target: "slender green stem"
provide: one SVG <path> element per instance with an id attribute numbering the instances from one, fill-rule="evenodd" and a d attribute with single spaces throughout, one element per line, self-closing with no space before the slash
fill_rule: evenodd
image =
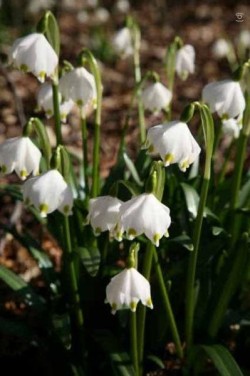
<path id="1" fill-rule="evenodd" d="M 135 82 L 137 86 L 141 82 L 141 78 L 140 57 L 140 32 L 137 26 L 135 26 L 134 29 L 134 68 Z M 138 112 L 139 120 L 140 136 L 140 140 L 141 144 L 143 144 L 145 140 L 146 136 L 145 121 L 144 113 L 144 109 L 141 97 L 141 89 L 138 89 L 137 92 Z"/>
<path id="2" fill-rule="evenodd" d="M 204 179 L 203 182 L 198 211 L 194 229 L 193 238 L 193 242 L 194 248 L 189 258 L 187 280 L 186 287 L 187 285 L 186 296 L 186 333 L 187 347 L 191 346 L 193 339 L 193 323 L 194 319 L 195 299 L 195 281 L 198 252 L 199 247 L 202 224 L 203 220 L 203 216 L 209 185 L 210 179 Z"/>
<path id="3" fill-rule="evenodd" d="M 73 335 L 75 336 L 76 342 L 79 347 L 83 342 L 83 329 L 84 319 L 80 304 L 80 296 L 79 292 L 76 272 L 74 263 L 70 231 L 69 220 L 65 215 L 63 224 L 64 224 L 65 248 L 65 258 L 64 256 L 65 267 L 67 272 L 67 276 L 69 280 L 66 286 L 68 286 L 68 293 L 71 307 L 72 319 L 73 329 L 74 327 Z"/>
<path id="4" fill-rule="evenodd" d="M 141 304 L 138 308 L 138 314 L 137 318 L 138 328 L 138 350 L 139 356 L 140 374 L 144 373 L 142 367 L 143 363 L 144 345 L 145 333 L 146 313 L 147 307 Z M 148 281 L 150 278 L 151 270 L 152 266 L 153 252 L 153 247 L 154 247 L 151 242 L 148 242 L 146 250 L 146 253 L 143 260 L 142 274 Z"/>
<path id="5" fill-rule="evenodd" d="M 53 104 L 54 112 L 55 126 L 56 138 L 57 142 L 57 146 L 61 144 L 62 144 L 61 124 L 60 111 L 59 96 L 59 92 L 58 85 L 56 82 L 53 82 L 52 86 L 53 94 Z"/>
<path id="6" fill-rule="evenodd" d="M 152 248 L 153 252 L 154 262 L 155 266 L 156 276 L 158 280 L 159 285 L 163 300 L 163 305 L 166 311 L 167 316 L 169 321 L 171 331 L 176 348 L 177 354 L 182 360 L 183 356 L 183 350 L 181 344 L 180 338 L 175 319 L 172 309 L 167 290 L 165 284 L 160 264 L 158 259 L 158 255 L 155 247 Z"/>
<path id="7" fill-rule="evenodd" d="M 136 316 L 136 312 L 131 312 L 130 315 L 130 327 L 131 351 L 131 357 L 134 369 L 135 375 L 135 376 L 139 376 L 139 365 L 137 339 L 137 327 Z"/>
<path id="8" fill-rule="evenodd" d="M 248 136 L 242 132 L 241 132 L 240 136 L 238 140 L 237 151 L 235 165 L 233 181 L 231 199 L 230 206 L 231 210 L 232 210 L 236 209 L 237 205 L 238 196 L 241 183 L 244 164 L 245 157 L 246 153 L 246 149 L 248 138 Z"/>
<path id="9" fill-rule="evenodd" d="M 81 122 L 82 140 L 82 145 L 83 161 L 83 165 L 82 163 L 83 169 L 83 174 L 85 185 L 85 192 L 87 197 L 89 193 L 88 174 L 88 145 L 86 120 L 86 117 L 81 117 Z"/>

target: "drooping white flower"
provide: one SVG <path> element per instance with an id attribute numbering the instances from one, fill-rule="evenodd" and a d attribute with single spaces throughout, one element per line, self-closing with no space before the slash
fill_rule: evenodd
<path id="1" fill-rule="evenodd" d="M 149 129 L 147 135 L 145 146 L 151 154 L 159 154 L 164 163 L 166 167 L 174 163 L 178 163 L 181 170 L 184 171 L 196 160 L 201 150 L 198 144 L 192 135 L 186 123 L 178 121 L 174 121 L 164 124 L 157 125 Z"/>
<path id="2" fill-rule="evenodd" d="M 191 45 L 185 45 L 179 49 L 176 54 L 176 59 L 175 68 L 178 75 L 181 79 L 185 80 L 188 76 L 189 74 L 193 74 L 195 69 L 195 63 L 194 65 L 195 59 L 195 51 L 193 46 Z"/>
<path id="3" fill-rule="evenodd" d="M 129 200 L 121 205 L 119 218 L 117 226 L 115 229 L 115 236 L 117 240 L 121 240 L 124 232 L 131 241 L 136 237 L 144 233 L 151 241 L 154 245 L 159 246 L 159 240 L 164 236 L 168 236 L 168 231 L 171 221 L 169 208 L 163 204 L 151 193 L 144 193 Z"/>
<path id="4" fill-rule="evenodd" d="M 227 57 L 231 51 L 231 46 L 227 40 L 223 38 L 218 38 L 220 39 L 216 40 L 212 47 L 212 51 L 214 56 L 219 59 L 222 58 Z"/>
<path id="5" fill-rule="evenodd" d="M 37 175 L 39 172 L 39 167 L 41 156 L 41 152 L 28 137 L 16 137 L 7 140 L 0 145 L 0 168 L 2 173 L 8 174 L 15 171 L 19 177 L 23 180 L 30 174 Z"/>
<path id="6" fill-rule="evenodd" d="M 96 86 L 94 76 L 90 73 L 83 67 L 79 67 L 72 70 L 63 75 L 59 81 L 59 89 L 65 101 L 71 100 L 76 103 L 83 112 L 87 109 L 88 106 L 94 106 L 95 108 L 97 97 Z"/>
<path id="7" fill-rule="evenodd" d="M 214 82 L 207 84 L 203 89 L 202 94 L 202 98 L 204 102 L 208 104 L 212 112 L 216 112 L 221 117 L 233 118 L 244 112 L 245 106 L 245 99 L 241 88 L 239 82 L 228 79 L 222 81 Z"/>
<path id="8" fill-rule="evenodd" d="M 110 304 L 112 309 L 112 313 L 115 314 L 117 310 L 129 308 L 133 312 L 135 312 L 138 303 L 141 299 L 142 304 L 152 309 L 153 308 L 150 289 L 150 285 L 147 279 L 143 276 L 134 268 L 130 268 L 124 270 L 114 277 L 112 278 L 110 282 L 106 288 L 106 302 Z"/>
<path id="9" fill-rule="evenodd" d="M 41 86 L 38 92 L 37 98 L 38 106 L 45 111 L 47 118 L 49 118 L 54 115 L 53 96 L 52 85 L 46 82 L 41 85 Z M 65 122 L 67 116 L 72 109 L 74 105 L 74 101 L 70 100 L 63 102 L 61 102 L 62 98 L 60 94 L 59 96 L 60 104 L 60 112 L 61 122 Z"/>
<path id="10" fill-rule="evenodd" d="M 62 213 L 65 215 L 70 215 L 73 204 L 73 197 L 71 189 L 65 181 L 62 175 L 56 170 L 50 170 L 37 177 L 32 178 L 26 181 L 23 186 L 23 195 L 25 204 L 29 205 L 33 205 L 39 210 L 42 217 L 46 217 L 50 213 L 58 209 Z"/>
<path id="11" fill-rule="evenodd" d="M 239 35 L 238 39 L 238 43 L 240 43 L 245 49 L 250 48 L 250 30 L 242 30 Z"/>
<path id="12" fill-rule="evenodd" d="M 110 231 L 111 235 L 117 223 L 119 214 L 119 210 L 122 203 L 122 201 L 114 197 L 110 196 L 101 196 L 90 200 L 89 207 L 89 213 L 87 218 L 94 230 L 96 234 L 98 234 L 104 231 Z"/>
<path id="13" fill-rule="evenodd" d="M 58 64 L 58 57 L 56 53 L 43 34 L 39 33 L 34 33 L 22 38 L 18 38 L 14 43 L 11 49 L 10 54 L 10 62 L 14 64 L 14 66 L 26 72 L 31 72 L 37 77 L 39 81 L 44 82 L 46 76 L 53 77 L 55 71 Z"/>
<path id="14" fill-rule="evenodd" d="M 166 109 L 170 102 L 172 98 L 172 94 L 171 91 L 167 89 L 164 85 L 159 82 L 156 82 L 149 86 L 145 89 L 142 91 L 142 95 L 141 97 L 145 108 L 157 113 L 163 109 Z"/>
<path id="15" fill-rule="evenodd" d="M 117 54 L 118 54 L 125 58 L 129 56 L 133 55 L 134 51 L 130 29 L 128 27 L 124 27 L 116 33 L 112 41 L 112 43 L 113 47 Z"/>
<path id="16" fill-rule="evenodd" d="M 242 127 L 242 115 L 240 115 L 237 119 L 233 118 L 227 119 L 222 120 L 222 130 L 225 135 L 231 136 L 234 138 L 238 138 Z"/>
<path id="17" fill-rule="evenodd" d="M 115 9 L 119 12 L 124 13 L 128 13 L 130 9 L 130 4 L 128 0 L 118 0 L 117 2 L 116 0 Z"/>

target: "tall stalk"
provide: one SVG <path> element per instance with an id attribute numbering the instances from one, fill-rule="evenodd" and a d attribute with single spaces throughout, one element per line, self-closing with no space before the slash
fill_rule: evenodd
<path id="1" fill-rule="evenodd" d="M 82 140 L 82 146 L 83 164 L 82 162 L 83 170 L 83 174 L 85 185 L 85 191 L 86 197 L 87 197 L 89 193 L 88 174 L 88 145 L 87 132 L 86 117 L 81 117 L 81 122 Z"/>
<path id="2" fill-rule="evenodd" d="M 60 112 L 59 95 L 58 83 L 55 80 L 52 85 L 53 97 L 54 118 L 55 122 L 55 126 L 56 140 L 57 146 L 61 144 L 62 144 L 61 124 Z"/>

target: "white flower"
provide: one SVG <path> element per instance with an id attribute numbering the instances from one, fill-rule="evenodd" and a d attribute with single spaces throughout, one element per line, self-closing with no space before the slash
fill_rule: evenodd
<path id="1" fill-rule="evenodd" d="M 15 171 L 19 177 L 23 180 L 31 173 L 35 175 L 39 173 L 39 167 L 41 156 L 41 152 L 28 137 L 16 137 L 7 140 L 0 145 L 0 167 L 2 173 L 7 174 Z"/>
<path id="2" fill-rule="evenodd" d="M 164 124 L 156 125 L 148 130 L 146 142 L 144 147 L 148 148 L 149 153 L 159 154 L 163 161 L 166 167 L 174 163 L 178 163 L 181 170 L 184 171 L 196 160 L 201 150 L 199 146 L 194 138 L 191 133 L 186 123 L 178 121 L 174 121 Z"/>
<path id="3" fill-rule="evenodd" d="M 185 80 L 188 76 L 189 74 L 193 74 L 195 69 L 195 63 L 194 65 L 195 57 L 195 51 L 192 45 L 185 45 L 179 49 L 176 54 L 176 63 L 175 68 L 178 75 L 181 79 Z"/>
<path id="4" fill-rule="evenodd" d="M 65 215 L 71 214 L 71 210 L 73 205 L 73 197 L 72 192 L 70 188 L 65 181 L 62 175 L 56 170 L 51 170 L 37 177 L 32 178 L 26 181 L 23 186 L 23 191 L 24 201 L 26 205 L 33 205 L 39 210 L 42 217 L 46 217 L 50 213 L 57 209 Z"/>
<path id="5" fill-rule="evenodd" d="M 159 82 L 157 82 L 153 84 L 144 89 L 142 93 L 142 101 L 144 105 L 145 108 L 148 109 L 153 112 L 158 112 L 162 110 L 162 109 L 166 109 L 170 102 L 172 98 L 172 94 L 170 90 L 167 89 L 164 85 Z"/>
<path id="6" fill-rule="evenodd" d="M 147 279 L 143 276 L 134 268 L 130 268 L 124 270 L 114 277 L 112 278 L 110 282 L 106 288 L 106 302 L 110 304 L 112 309 L 112 313 L 115 314 L 117 310 L 123 309 L 130 308 L 132 312 L 135 312 L 138 303 L 141 299 L 142 304 L 152 309 L 153 308 L 150 289 L 150 285 Z"/>
<path id="7" fill-rule="evenodd" d="M 97 98 L 96 87 L 94 76 L 90 73 L 83 67 L 79 67 L 72 70 L 63 75 L 59 81 L 59 89 L 65 101 L 71 100 L 76 103 L 83 112 L 84 113 L 89 105 L 95 107 Z"/>
<path id="8" fill-rule="evenodd" d="M 89 207 L 89 213 L 87 218 L 94 230 L 96 234 L 107 230 L 113 232 L 118 220 L 119 212 L 120 207 L 122 203 L 122 201 L 114 197 L 110 196 L 101 196 L 90 200 Z"/>
<path id="9" fill-rule="evenodd" d="M 131 32 L 129 28 L 128 27 L 124 27 L 116 33 L 113 39 L 112 43 L 113 47 L 117 54 L 121 55 L 123 57 L 127 57 L 133 55 L 134 51 L 133 45 L 132 42 Z"/>
<path id="10" fill-rule="evenodd" d="M 228 79 L 226 80 L 220 81 L 207 84 L 203 89 L 202 94 L 202 98 L 204 102 L 208 104 L 212 112 L 216 112 L 221 117 L 225 116 L 229 118 L 233 118 L 244 112 L 245 106 L 245 99 L 240 86 L 239 82 Z"/>
<path id="11" fill-rule="evenodd" d="M 37 77 L 39 81 L 44 82 L 46 76 L 53 77 L 56 68 L 58 64 L 58 57 L 56 53 L 43 34 L 39 33 L 34 33 L 25 37 L 17 39 L 14 43 L 11 49 L 10 54 L 10 60 L 14 65 L 16 67 L 26 72 L 31 72 Z"/>
<path id="12" fill-rule="evenodd" d="M 243 47 L 247 49 L 248 48 L 250 48 L 250 31 L 248 30 L 242 30 L 239 35 L 238 39 L 238 43 L 240 43 Z"/>
<path id="13" fill-rule="evenodd" d="M 50 83 L 44 82 L 41 86 L 38 92 L 37 98 L 38 106 L 45 111 L 47 118 L 49 118 L 54 115 L 53 97 L 53 93 L 52 86 Z M 71 99 L 60 104 L 60 112 L 61 122 L 65 122 L 67 116 L 72 109 L 74 105 L 74 103 Z M 59 95 L 59 97 L 60 103 L 61 101 L 61 95 Z"/>
<path id="14" fill-rule="evenodd" d="M 238 119 L 231 118 L 229 119 L 224 119 L 222 122 L 222 130 L 225 135 L 231 136 L 238 139 L 240 131 L 242 127 L 242 115 L 239 115 Z"/>
<path id="15" fill-rule="evenodd" d="M 115 5 L 115 9 L 119 12 L 124 13 L 128 13 L 130 9 L 130 4 L 128 0 L 118 0 Z"/>
<path id="16" fill-rule="evenodd" d="M 117 240 L 121 240 L 123 232 L 126 232 L 127 237 L 131 240 L 144 233 L 156 246 L 159 246 L 159 240 L 164 236 L 168 236 L 168 231 L 171 221 L 169 208 L 163 204 L 151 193 L 145 193 L 131 199 L 128 201 L 123 203 L 120 208 L 120 214 L 117 226 L 115 230 L 115 236 Z"/>
<path id="17" fill-rule="evenodd" d="M 229 43 L 226 39 L 221 38 L 217 40 L 216 40 L 212 47 L 212 51 L 214 56 L 219 59 L 222 58 L 223 58 L 228 56 L 231 50 L 231 47 Z"/>

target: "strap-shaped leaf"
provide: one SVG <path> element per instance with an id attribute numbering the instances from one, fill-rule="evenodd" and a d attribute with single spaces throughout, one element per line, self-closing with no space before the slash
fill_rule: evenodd
<path id="1" fill-rule="evenodd" d="M 201 347 L 207 354 L 212 361 L 221 376 L 244 376 L 235 360 L 231 354 L 226 348 L 221 345 L 214 345 L 210 346 L 206 345 L 202 345 Z"/>
<path id="2" fill-rule="evenodd" d="M 80 258 L 84 266 L 89 274 L 94 277 L 98 272 L 100 264 L 101 258 L 100 252 L 98 248 L 93 246 L 89 248 L 82 247 L 78 247 L 76 251 Z"/>
<path id="3" fill-rule="evenodd" d="M 135 166 L 133 162 L 125 152 L 124 151 L 123 156 L 124 160 L 126 165 L 134 180 L 139 186 L 142 186 L 144 184 L 141 181 L 141 180 Z"/>

